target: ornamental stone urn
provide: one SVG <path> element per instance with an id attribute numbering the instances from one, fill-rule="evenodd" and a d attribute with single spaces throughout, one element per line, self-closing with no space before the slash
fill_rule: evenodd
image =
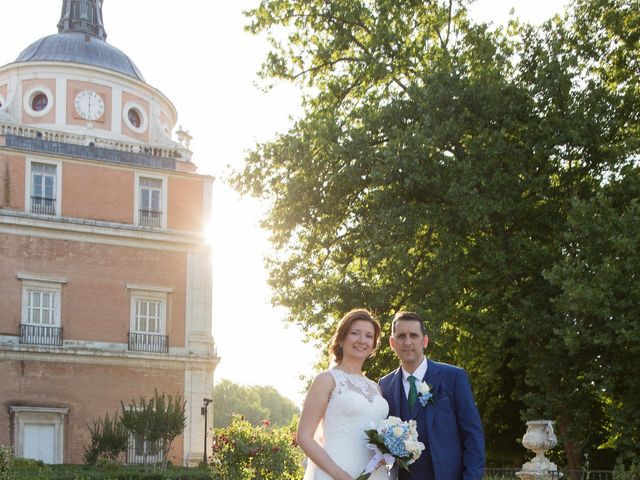
<path id="1" fill-rule="evenodd" d="M 557 445 L 557 439 L 553 429 L 553 422 L 549 420 L 534 420 L 526 422 L 527 430 L 523 437 L 522 444 L 528 449 L 533 451 L 536 455 L 533 459 L 523 465 L 521 470 L 515 474 L 522 480 L 547 480 L 558 479 L 561 474 L 557 471 L 557 466 L 545 457 L 544 453 Z"/>

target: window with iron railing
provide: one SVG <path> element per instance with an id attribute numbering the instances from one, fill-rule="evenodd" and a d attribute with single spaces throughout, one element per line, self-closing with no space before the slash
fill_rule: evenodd
<path id="1" fill-rule="evenodd" d="M 61 323 L 61 290 L 64 279 L 53 279 L 49 281 L 41 278 L 36 279 L 19 273 L 18 278 L 23 281 L 22 292 L 22 315 L 19 342 L 25 344 L 30 344 L 54 346 L 61 346 L 63 342 Z"/>
<path id="2" fill-rule="evenodd" d="M 57 166 L 53 164 L 49 164 L 32 162 L 30 167 L 31 169 L 31 179 L 30 212 L 35 214 L 56 215 L 57 175 Z"/>
<path id="3" fill-rule="evenodd" d="M 139 225 L 158 228 L 162 227 L 162 209 L 163 201 L 162 196 L 163 188 L 162 179 L 139 177 Z"/>
<path id="4" fill-rule="evenodd" d="M 168 353 L 168 338 L 165 331 L 166 319 L 166 294 L 161 292 L 149 293 L 151 292 L 144 293 L 140 292 L 132 296 L 132 308 L 131 329 L 129 333 L 128 344 L 129 350 L 160 353 Z"/>

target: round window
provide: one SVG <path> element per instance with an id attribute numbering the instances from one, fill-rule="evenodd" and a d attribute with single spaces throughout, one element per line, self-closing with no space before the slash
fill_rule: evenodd
<path id="1" fill-rule="evenodd" d="M 46 94 L 41 92 L 39 92 L 32 96 L 31 103 L 31 107 L 33 111 L 38 112 L 44 111 L 48 104 L 48 98 Z"/>
<path id="2" fill-rule="evenodd" d="M 52 110 L 54 102 L 53 94 L 51 90 L 43 85 L 38 85 L 28 90 L 23 97 L 23 108 L 27 114 L 33 117 L 42 117 L 47 114 Z"/>
<path id="3" fill-rule="evenodd" d="M 124 105 L 122 112 L 122 118 L 126 126 L 136 134 L 140 134 L 145 133 L 149 125 L 148 122 L 147 114 L 141 105 L 135 101 L 131 101 Z"/>
<path id="4" fill-rule="evenodd" d="M 140 113 L 136 108 L 131 108 L 128 112 L 128 117 L 130 124 L 136 128 L 140 128 L 142 123 L 142 121 Z"/>

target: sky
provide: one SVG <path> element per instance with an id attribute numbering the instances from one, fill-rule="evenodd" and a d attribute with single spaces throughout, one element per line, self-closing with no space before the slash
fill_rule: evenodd
<path id="1" fill-rule="evenodd" d="M 224 181 L 231 169 L 240 168 L 247 152 L 259 142 L 266 141 L 287 130 L 293 119 L 301 115 L 299 92 L 292 86 L 280 83 L 265 93 L 256 74 L 268 50 L 265 39 L 243 32 L 247 21 L 242 12 L 258 4 L 257 0 L 104 0 L 103 15 L 108 42 L 128 55 L 141 71 L 146 81 L 170 99 L 178 111 L 176 130 L 180 126 L 192 135 L 191 149 L 200 173 L 215 176 L 211 233 L 213 248 L 213 333 L 220 361 L 215 373 L 216 383 L 223 379 L 246 385 L 271 385 L 300 406 L 303 399 L 304 382 L 299 377 L 313 375 L 312 365 L 325 353 L 304 342 L 304 333 L 297 327 L 284 325 L 285 309 L 272 307 L 263 258 L 269 251 L 268 233 L 258 226 L 266 208 L 256 199 L 240 198 Z M 0 66 L 12 62 L 22 50 L 39 38 L 56 33 L 63 0 L 4 0 L 3 23 L 0 33 Z M 505 22 L 512 6 L 517 16 L 538 24 L 561 10 L 567 0 L 477 0 L 471 7 L 472 16 L 478 20 L 500 24 Z"/>

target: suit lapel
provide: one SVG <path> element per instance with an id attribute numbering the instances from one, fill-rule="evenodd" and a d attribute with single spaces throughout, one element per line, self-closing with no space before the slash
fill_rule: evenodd
<path id="1" fill-rule="evenodd" d="M 428 367 L 423 380 L 431 387 L 431 392 L 433 395 L 433 402 L 435 402 L 437 398 L 437 393 L 439 389 L 441 378 L 440 379 L 441 369 L 437 363 L 427 359 Z M 426 410 L 427 426 L 429 430 L 433 424 L 435 413 L 434 405 L 431 402 L 425 406 Z"/>

